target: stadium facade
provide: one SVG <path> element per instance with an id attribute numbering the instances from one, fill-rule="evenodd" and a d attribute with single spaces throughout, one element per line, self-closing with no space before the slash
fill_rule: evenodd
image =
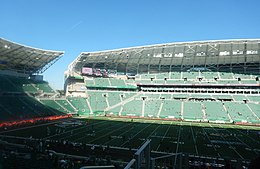
<path id="1" fill-rule="evenodd" d="M 172 43 L 135 47 L 104 51 L 92 52 L 83 52 L 69 65 L 68 69 L 65 73 L 65 88 L 67 97 L 75 97 L 84 98 L 84 102 L 87 102 L 87 108 L 82 114 L 121 116 L 156 118 L 165 118 L 169 119 L 227 123 L 259 123 L 259 98 L 260 50 L 260 39 L 244 39 L 242 40 L 224 40 Z"/>
<path id="2" fill-rule="evenodd" d="M 1 38 L 0 45 L 1 105 L 4 105 L 2 110 L 6 117 L 2 121 L 63 114 L 73 114 L 81 116 L 109 116 L 139 118 L 148 118 L 189 121 L 196 121 L 220 123 L 246 123 L 259 124 L 260 110 L 259 101 L 260 89 L 259 79 L 260 71 L 260 39 L 209 41 L 173 43 L 126 48 L 106 51 L 92 52 L 83 52 L 69 65 L 65 75 L 65 98 L 53 90 L 40 74 L 59 59 L 65 52 L 43 50 L 15 43 Z M 13 108 L 11 103 L 15 103 L 20 106 Z M 34 110 L 32 114 L 25 113 Z M 37 110 L 37 106 L 42 108 Z"/>
<path id="3" fill-rule="evenodd" d="M 58 164 L 75 162 L 74 169 L 86 165 L 96 165 L 105 164 L 115 168 L 113 165 L 140 168 L 153 168 L 161 166 L 173 168 L 181 168 L 198 167 L 207 164 L 222 169 L 225 165 L 248 166 L 249 160 L 260 154 L 258 137 L 259 139 L 260 105 L 260 86 L 259 81 L 260 69 L 260 40 L 235 40 L 192 42 L 164 44 L 95 52 L 83 52 L 70 64 L 65 74 L 65 96 L 52 89 L 40 74 L 59 59 L 65 52 L 38 49 L 19 44 L 0 38 L 0 140 L 1 152 L 0 164 L 8 168 L 53 168 L 57 163 L 56 159 L 60 159 Z M 247 124 L 243 126 L 228 124 L 224 127 L 220 123 Z M 80 116 L 88 118 L 67 118 L 72 116 Z M 115 121 L 113 117 L 124 117 Z"/>

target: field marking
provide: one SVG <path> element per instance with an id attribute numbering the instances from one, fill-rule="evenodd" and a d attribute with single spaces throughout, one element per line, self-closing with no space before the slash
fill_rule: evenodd
<path id="1" fill-rule="evenodd" d="M 123 126 L 119 128 L 110 132 L 106 133 L 106 134 L 96 138 L 95 139 L 90 141 L 91 142 L 87 142 L 90 144 L 94 141 L 95 141 L 105 136 L 106 136 L 111 133 L 125 127 L 126 126 Z M 96 132 L 95 134 L 98 133 L 103 133 L 101 132 L 107 129 L 113 128 L 122 125 L 120 123 L 115 125 L 108 127 L 110 128 L 104 128 Z M 83 136 L 74 140 L 75 141 L 77 141 L 88 137 L 88 135 L 83 135 Z M 103 122 L 110 123 L 106 121 L 105 121 Z"/>
<path id="2" fill-rule="evenodd" d="M 63 139 L 66 138 L 72 137 L 70 138 L 74 141 L 77 141 L 82 139 L 88 137 L 88 135 L 84 135 L 86 134 L 88 134 L 86 133 L 90 131 L 94 129 L 91 128 L 91 129 L 85 126 L 87 130 L 83 130 L 85 131 L 75 133 L 72 135 L 67 136 L 63 137 Z M 108 122 L 106 121 L 102 121 L 104 122 L 96 123 L 94 123 L 99 125 L 98 127 L 99 129 L 101 125 L 102 126 L 106 124 Z M 76 134 L 77 135 L 82 133 L 85 133 L 82 137 L 79 137 L 75 139 L 73 138 Z M 104 129 L 97 132 L 98 133 L 106 129 L 105 127 Z"/>
<path id="3" fill-rule="evenodd" d="M 253 152 L 256 153 L 257 156 L 259 154 L 250 146 L 243 141 L 239 138 L 236 136 L 234 136 L 234 137 L 247 147 L 255 151 Z M 224 130 L 232 134 L 229 130 L 225 129 Z M 220 125 L 219 124 L 219 126 L 220 126 Z M 243 133 L 242 132 L 242 134 L 243 134 Z"/>
<path id="4" fill-rule="evenodd" d="M 107 133 L 106 134 L 99 137 L 95 139 L 90 141 L 89 143 L 93 143 L 92 142 L 97 140 L 103 137 L 107 136 L 112 133 L 122 129 L 123 128 L 130 126 L 128 125 L 133 125 L 133 123 L 129 123 L 129 124 L 121 127 L 117 129 Z M 115 126 L 111 126 L 110 128 L 115 127 Z M 116 126 L 120 125 L 121 125 L 123 124 L 120 124 L 116 125 Z M 102 131 L 105 130 L 104 128 Z M 100 132 L 100 131 L 99 130 L 99 132 Z"/>
<path id="5" fill-rule="evenodd" d="M 150 138 L 153 134 L 161 125 L 159 124 L 151 133 L 147 138 Z"/>
<path id="6" fill-rule="evenodd" d="M 179 145 L 181 130 L 182 126 L 182 122 L 180 122 L 179 127 L 180 125 L 179 130 L 178 137 L 176 149 L 175 154 L 179 153 L 178 152 Z M 175 155 L 174 165 L 176 165 L 177 161 L 177 155 Z"/>
<path id="7" fill-rule="evenodd" d="M 154 123 L 147 123 L 150 125 L 148 125 L 137 133 L 131 138 L 134 138 L 140 133 Z M 120 147 L 124 147 L 125 144 L 129 142 L 127 141 L 125 142 L 124 143 L 120 145 Z M 147 124 L 146 122 L 145 124 Z"/>
<path id="8" fill-rule="evenodd" d="M 70 137 L 75 135 L 78 134 L 78 133 L 74 133 L 74 131 L 80 130 L 81 129 L 86 128 L 86 125 L 84 125 L 78 128 L 75 128 L 71 130 L 67 131 L 63 133 L 60 133 L 49 136 L 42 138 L 43 139 L 51 138 L 55 136 L 57 136 L 68 133 L 73 131 L 73 133 L 72 135 L 61 137 L 58 139 L 62 139 Z M 94 124 L 101 124 L 107 122 L 105 121 L 101 121 L 96 123 Z M 81 133 L 83 132 L 78 132 Z"/>
<path id="9" fill-rule="evenodd" d="M 241 158 L 244 159 L 242 155 L 235 149 L 231 149 Z M 231 147 L 233 147 L 221 134 L 220 135 L 223 141 L 227 141 L 225 142 Z M 214 128 L 212 129 L 218 133 L 220 133 L 210 124 L 209 124 L 211 128 Z"/>
<path id="10" fill-rule="evenodd" d="M 166 124 L 169 125 L 169 126 L 166 131 L 162 139 L 162 141 L 163 141 L 169 130 L 172 125 L 172 121 L 171 124 Z M 158 149 L 159 151 L 160 143 L 157 147 L 156 151 L 158 151 Z"/>
<path id="11" fill-rule="evenodd" d="M 158 120 L 142 118 L 138 118 L 133 120 L 136 120 L 133 122 L 148 123 L 154 122 L 156 124 L 161 124 L 162 122 L 167 124 L 168 120 L 164 120 L 162 119 Z M 260 130 L 260 126 L 252 126 L 242 125 L 226 124 L 222 124 L 224 125 L 220 128 L 228 128 L 239 127 L 239 128 L 243 127 L 243 129 L 248 128 L 252 129 L 253 130 Z M 101 120 L 119 121 L 128 121 L 131 119 L 123 118 L 113 118 L 115 120 L 111 120 L 112 118 L 110 117 L 87 117 L 84 119 Z M 198 125 L 204 126 L 208 126 L 208 123 L 194 122 L 192 122 L 192 126 L 200 126 Z M 186 121 L 181 121 L 182 125 L 185 126 L 190 125 L 190 122 Z M 171 121 L 173 125 L 174 124 L 179 125 L 180 123 L 180 121 Z M 217 126 L 219 124 L 213 123 L 209 123 L 213 126 Z"/>
<path id="12" fill-rule="evenodd" d="M 192 134 L 193 139 L 196 152 L 197 155 L 199 155 L 197 147 L 195 138 L 194 137 L 194 133 L 190 122 L 190 126 Z"/>
<path id="13" fill-rule="evenodd" d="M 218 157 L 220 157 L 220 155 L 215 146 L 211 141 L 211 140 L 206 132 L 204 128 L 204 125 L 203 128 L 200 124 L 200 126 L 202 129 L 204 133 L 204 134 L 207 138 L 209 142 L 212 146 L 216 153 L 217 153 Z"/>
<path id="14" fill-rule="evenodd" d="M 242 132 L 237 129 L 238 128 L 232 127 L 234 129 L 238 131 L 244 135 L 245 136 L 246 136 L 255 142 L 259 144 L 260 144 L 260 141 L 257 140 L 247 135 L 246 135 Z M 249 129 L 244 129 L 240 127 L 240 129 L 247 130 Z"/>
<path id="15" fill-rule="evenodd" d="M 118 135 L 120 136 L 130 131 L 130 130 L 134 130 L 133 129 L 133 127 L 131 128 L 128 130 L 127 130 L 124 132 Z M 105 145 L 106 145 L 110 142 L 116 139 L 117 138 L 114 138 L 102 144 Z M 134 128 L 135 128 L 142 123 L 139 123 L 138 125 L 134 127 Z"/>

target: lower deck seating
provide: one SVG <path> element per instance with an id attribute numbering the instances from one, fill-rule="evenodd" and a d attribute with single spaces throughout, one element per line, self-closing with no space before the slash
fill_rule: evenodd
<path id="1" fill-rule="evenodd" d="M 199 102 L 184 102 L 183 113 L 183 118 L 189 120 L 203 120 L 203 117 L 201 103 Z"/>
<path id="2" fill-rule="evenodd" d="M 160 98 L 165 99 L 171 99 L 172 98 L 172 94 L 160 94 Z"/>
<path id="3" fill-rule="evenodd" d="M 77 97 L 68 97 L 67 99 L 77 110 L 80 115 L 89 115 L 90 111 L 89 107 L 88 106 L 85 98 Z"/>
<path id="4" fill-rule="evenodd" d="M 126 116 L 142 116 L 142 107 L 143 101 L 140 99 L 135 99 L 131 101 L 130 101 L 123 105 L 123 109 L 121 115 Z"/>
<path id="5" fill-rule="evenodd" d="M 0 121 L 4 121 L 19 120 L 23 119 L 39 117 L 43 117 L 55 115 L 61 115 L 65 113 L 63 112 L 58 110 L 44 105 L 40 102 L 34 98 L 27 96 L 0 96 Z"/>
<path id="6" fill-rule="evenodd" d="M 88 93 L 88 99 L 94 113 L 95 112 L 103 112 L 105 108 L 109 107 L 108 106 L 107 99 L 108 95 L 104 92 L 90 91 Z"/>
<path id="7" fill-rule="evenodd" d="M 149 99 L 159 99 L 160 95 L 159 94 L 147 93 L 143 93 L 145 94 L 141 94 L 140 97 L 143 97 Z"/>
<path id="8" fill-rule="evenodd" d="M 60 100 L 55 100 L 55 102 L 62 106 L 64 108 L 69 112 L 71 113 L 75 112 L 75 110 L 68 101 L 67 99 L 58 99 Z"/>
<path id="9" fill-rule="evenodd" d="M 258 123 L 260 122 L 256 115 L 260 118 L 259 108 L 260 110 L 260 104 L 249 100 L 258 100 L 257 96 L 244 95 L 240 94 L 234 94 L 230 95 L 226 94 L 205 94 L 207 93 L 200 94 L 192 93 L 180 94 L 161 92 L 142 92 L 120 91 L 98 90 L 87 90 L 88 97 L 87 99 L 90 105 L 94 115 L 100 113 L 127 116 L 137 116 L 158 118 L 170 118 L 188 120 L 200 121 L 222 122 L 229 123 L 233 121 L 236 122 L 247 122 Z M 86 100 L 84 102 L 85 106 L 88 107 Z M 76 108 L 79 106 L 72 103 Z M 87 107 L 88 114 L 90 110 Z M 248 106 L 252 107 L 251 111 Z M 245 102 L 246 99 L 250 102 Z M 255 112 L 255 116 L 253 112 Z"/>
<path id="10" fill-rule="evenodd" d="M 52 100 L 47 99 L 49 100 L 45 99 L 40 101 L 43 103 L 43 104 L 52 108 L 60 111 L 65 113 L 67 110 L 60 105 L 54 100 L 50 99 Z"/>
<path id="11" fill-rule="evenodd" d="M 128 99 L 136 94 L 136 92 L 123 92 L 121 93 L 122 97 L 121 96 L 122 100 L 124 100 Z"/>
<path id="12" fill-rule="evenodd" d="M 243 95 L 233 95 L 234 100 L 236 101 L 240 101 L 249 100 Z"/>
<path id="13" fill-rule="evenodd" d="M 109 106 L 112 106 L 117 104 L 121 102 L 122 100 L 122 96 L 120 92 L 107 92 L 106 95 L 107 93 L 107 98 Z"/>
<path id="14" fill-rule="evenodd" d="M 258 118 L 259 120 L 260 116 L 260 108 L 259 104 L 248 103 L 249 108 L 253 111 L 251 112 L 254 113 Z"/>
<path id="15" fill-rule="evenodd" d="M 231 102 L 228 102 L 224 103 L 225 106 L 233 121 L 234 120 L 236 122 L 255 122 L 259 120 L 253 115 L 253 114 L 250 109 L 249 109 L 245 103 Z"/>
<path id="16" fill-rule="evenodd" d="M 205 101 L 207 102 L 203 102 L 205 113 L 206 111 L 206 116 L 209 121 L 223 121 L 227 122 L 230 121 L 226 111 L 225 110 L 223 106 L 223 103 L 219 101 L 207 101 L 209 102 Z"/>
<path id="17" fill-rule="evenodd" d="M 107 98 L 109 106 L 113 106 L 121 102 L 122 100 L 122 93 L 120 92 L 107 92 L 108 96 Z M 121 106 L 118 106 L 109 111 L 110 114 L 118 115 L 121 109 Z"/>
<path id="18" fill-rule="evenodd" d="M 165 100 L 164 99 L 163 104 L 160 114 L 160 117 L 163 118 L 175 118 L 180 119 L 181 117 L 181 104 L 182 102 L 178 100 Z"/>
<path id="19" fill-rule="evenodd" d="M 260 102 L 260 97 L 258 96 L 247 96 L 248 99 L 253 102 Z"/>
<path id="20" fill-rule="evenodd" d="M 35 85 L 38 90 L 40 90 L 45 93 L 55 93 L 55 91 L 51 88 L 47 82 L 39 82 L 35 84 Z"/>
<path id="21" fill-rule="evenodd" d="M 225 99 L 230 100 L 232 100 L 233 99 L 231 95 L 213 95 L 213 98 L 221 100 Z"/>
<path id="22" fill-rule="evenodd" d="M 147 117 L 157 117 L 159 113 L 162 102 L 162 100 L 157 99 L 153 99 L 153 98 L 151 99 L 146 99 L 144 105 L 145 103 L 144 108 L 144 116 Z"/>

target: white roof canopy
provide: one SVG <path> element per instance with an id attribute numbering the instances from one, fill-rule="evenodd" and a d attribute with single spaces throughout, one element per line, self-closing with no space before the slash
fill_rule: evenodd
<path id="1" fill-rule="evenodd" d="M 25 74 L 41 73 L 45 71 L 47 69 L 61 57 L 64 53 L 65 52 L 58 51 L 54 51 L 38 49 L 36 48 L 30 47 L 16 43 L 0 38 L 0 69 L 13 70 L 20 72 L 27 73 Z"/>
<path id="2" fill-rule="evenodd" d="M 82 67 L 95 67 L 109 69 L 117 69 L 118 71 L 129 72 L 150 72 L 158 70 L 163 71 L 168 71 L 174 67 L 178 68 L 203 67 L 208 67 L 214 65 L 214 67 L 239 65 L 260 63 L 260 39 L 240 39 L 236 40 L 224 40 L 206 41 L 186 42 L 170 43 L 146 46 L 142 46 L 112 50 L 93 52 L 82 52 L 69 66 L 69 70 L 80 72 Z"/>

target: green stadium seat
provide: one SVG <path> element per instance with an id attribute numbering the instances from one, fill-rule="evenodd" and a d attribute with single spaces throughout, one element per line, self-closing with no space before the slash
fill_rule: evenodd
<path id="1" fill-rule="evenodd" d="M 67 99 L 77 110 L 80 116 L 81 115 L 88 115 L 90 114 L 90 110 L 88 106 L 85 98 L 77 97 L 67 97 Z"/>
<path id="2" fill-rule="evenodd" d="M 87 94 L 88 94 L 89 102 L 92 108 L 93 113 L 98 112 L 103 112 L 105 108 L 109 107 L 108 106 L 106 99 L 108 96 L 109 95 L 105 92 L 93 91 L 88 91 Z"/>
<path id="3" fill-rule="evenodd" d="M 56 102 L 59 104 L 69 112 L 72 113 L 76 112 L 75 111 L 75 110 L 70 104 L 67 99 L 57 99 L 59 100 L 55 99 L 55 103 Z"/>
<path id="4" fill-rule="evenodd" d="M 142 107 L 143 101 L 140 99 L 135 99 L 133 100 L 128 102 L 123 105 L 123 109 L 121 115 L 126 116 L 140 116 L 138 117 L 142 116 Z"/>
<path id="5" fill-rule="evenodd" d="M 253 114 L 250 109 L 249 109 L 245 103 L 233 102 L 225 102 L 224 104 L 233 121 L 238 122 L 247 122 L 256 121 L 257 119 Z"/>
<path id="6" fill-rule="evenodd" d="M 51 88 L 47 82 L 36 82 L 35 85 L 37 89 L 42 91 L 44 93 L 55 93 L 55 91 Z"/>
<path id="7" fill-rule="evenodd" d="M 251 109 L 256 115 L 258 118 L 259 119 L 260 117 L 260 105 L 259 104 L 249 103 L 248 104 L 248 105 Z M 259 124 L 259 120 L 258 119 L 258 121 Z"/>
<path id="8" fill-rule="evenodd" d="M 187 78 L 187 80 L 193 79 L 197 79 L 195 78 L 199 77 L 199 72 L 191 71 L 189 72 L 183 72 L 182 77 L 183 78 Z"/>
<path id="9" fill-rule="evenodd" d="M 200 71 L 200 76 L 204 78 L 202 79 L 206 81 L 212 80 L 216 78 L 219 78 L 218 72 L 208 72 L 202 71 L 201 73 Z"/>
<path id="10" fill-rule="evenodd" d="M 109 78 L 109 80 L 111 84 L 111 86 L 122 86 L 122 87 L 126 86 L 125 81 L 121 79 Z"/>
<path id="11" fill-rule="evenodd" d="M 111 86 L 108 78 L 94 78 L 95 84 L 95 86 L 106 87 L 107 86 Z"/>
<path id="12" fill-rule="evenodd" d="M 159 80 L 164 80 L 165 78 L 169 79 L 169 73 L 159 73 L 155 75 L 156 79 Z"/>
<path id="13" fill-rule="evenodd" d="M 60 115 L 64 114 L 64 113 L 58 110 L 48 107 L 45 106 L 37 100 L 31 97 L 27 96 L 0 96 L 0 106 L 1 108 L 0 112 L 1 116 L 0 121 L 4 121 L 17 120 L 32 118 L 39 117 L 43 117 L 55 115 Z"/>
<path id="14" fill-rule="evenodd" d="M 122 102 L 122 93 L 120 92 L 107 92 L 108 96 L 108 98 L 107 98 L 109 106 L 113 106 L 117 104 Z M 119 115 L 120 109 L 121 111 L 121 106 L 118 106 L 114 108 L 109 111 L 110 114 L 113 113 L 113 115 Z"/>
<path id="15" fill-rule="evenodd" d="M 240 101 L 249 100 L 243 95 L 233 95 L 233 97 L 235 100 L 236 101 Z"/>
<path id="16" fill-rule="evenodd" d="M 181 79 L 181 72 L 171 72 L 170 75 L 170 79 Z"/>
<path id="17" fill-rule="evenodd" d="M 230 122 L 230 120 L 222 104 L 222 102 L 216 101 L 204 101 L 203 103 L 206 114 L 207 119 L 210 121 L 216 121 L 214 122 L 219 121 Z"/>
<path id="18" fill-rule="evenodd" d="M 184 102 L 183 118 L 186 120 L 203 120 L 203 117 L 201 103 L 199 102 Z"/>
<path id="19" fill-rule="evenodd" d="M 260 102 L 260 97 L 258 96 L 253 96 L 247 95 L 247 98 L 251 101 L 256 102 Z"/>
<path id="20" fill-rule="evenodd" d="M 152 98 L 148 98 L 146 99 L 145 99 L 144 114 L 145 117 L 157 117 L 158 113 L 159 115 L 160 105 L 161 107 L 162 100 Z M 157 93 L 157 97 L 159 96 Z"/>
<path id="21" fill-rule="evenodd" d="M 234 79 L 234 74 L 230 72 L 220 72 L 219 75 L 220 75 L 220 79 Z"/>
<path id="22" fill-rule="evenodd" d="M 164 100 L 163 103 L 162 109 L 160 113 L 160 117 L 163 118 L 173 118 L 180 119 L 181 117 L 181 101 L 177 100 Z"/>
<path id="23" fill-rule="evenodd" d="M 45 105 L 57 110 L 65 113 L 68 111 L 60 105 L 54 100 L 45 99 L 40 101 Z"/>

